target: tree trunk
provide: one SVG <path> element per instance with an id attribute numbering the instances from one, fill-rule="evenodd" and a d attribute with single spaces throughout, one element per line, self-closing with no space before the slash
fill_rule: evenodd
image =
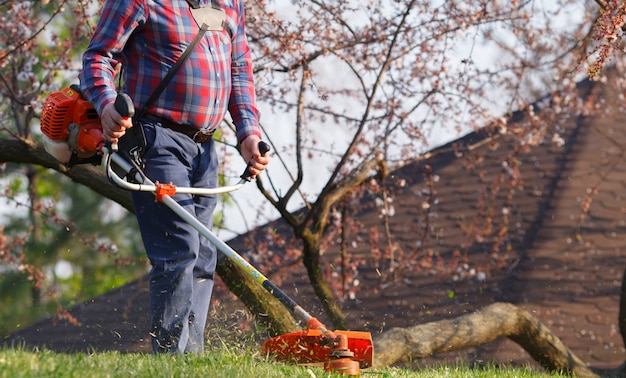
<path id="1" fill-rule="evenodd" d="M 546 327 L 528 312 L 508 303 L 495 303 L 473 313 L 452 319 L 433 322 L 408 328 L 395 328 L 383 334 L 374 341 L 375 365 L 379 368 L 413 358 L 423 358 L 438 354 L 480 345 L 504 336 L 514 341 L 521 346 L 544 368 L 551 371 L 564 371 L 580 377 L 592 377 L 597 376 L 577 357 Z"/>
<path id="2" fill-rule="evenodd" d="M 266 329 L 270 336 L 276 336 L 281 334 L 293 332 L 301 330 L 295 320 L 285 306 L 277 299 L 271 295 L 248 274 L 243 273 L 241 269 L 227 258 L 223 257 L 218 263 L 217 272 L 231 292 L 235 294 L 243 303 L 246 307 Z"/>
<path id="3" fill-rule="evenodd" d="M 317 237 L 312 235 L 306 236 L 301 237 L 304 243 L 303 250 L 303 264 L 307 271 L 310 282 L 326 313 L 329 317 L 334 328 L 346 330 L 347 326 L 343 312 L 338 304 L 323 275 L 320 265 L 319 240 L 315 239 Z"/>

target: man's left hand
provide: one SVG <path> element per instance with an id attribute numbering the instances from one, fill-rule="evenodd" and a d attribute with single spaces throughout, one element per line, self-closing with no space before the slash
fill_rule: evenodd
<path id="1" fill-rule="evenodd" d="M 269 163 L 269 154 L 267 153 L 263 157 L 259 150 L 259 143 L 262 139 L 256 135 L 250 135 L 243 140 L 240 147 L 242 156 L 248 165 L 248 169 L 252 175 L 251 174 L 251 179 L 253 179 L 264 170 Z"/>

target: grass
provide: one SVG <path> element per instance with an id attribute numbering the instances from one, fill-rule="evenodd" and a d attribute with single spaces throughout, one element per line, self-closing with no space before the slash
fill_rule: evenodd
<path id="1" fill-rule="evenodd" d="M 16 349 L 0 349 L 0 378 L 33 377 L 75 378 L 92 377 L 143 377 L 147 378 L 162 377 L 222 377 L 227 378 L 254 377 L 317 378 L 346 377 L 335 372 L 326 372 L 320 366 L 298 366 L 279 363 L 260 356 L 258 352 L 247 349 L 214 349 L 199 355 L 177 355 L 123 354 L 115 352 L 61 354 L 47 350 L 31 351 Z M 371 369 L 361 370 L 362 377 L 383 378 L 431 378 L 448 377 L 457 378 L 481 377 L 488 378 L 505 377 L 528 378 L 551 377 L 565 377 L 565 375 L 552 374 L 527 368 L 518 368 L 504 369 L 493 366 L 479 368 L 442 366 L 425 368 L 416 371 L 394 368 L 377 370 Z"/>

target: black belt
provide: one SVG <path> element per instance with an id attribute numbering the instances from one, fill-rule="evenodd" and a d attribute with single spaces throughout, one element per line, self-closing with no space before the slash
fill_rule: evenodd
<path id="1" fill-rule="evenodd" d="M 191 138 L 194 142 L 198 143 L 202 143 L 206 142 L 211 139 L 214 132 L 214 130 L 209 131 L 205 131 L 197 129 L 189 125 L 179 124 L 170 120 L 165 118 L 152 115 L 147 115 L 146 118 L 159 122 L 162 126 L 183 134 Z"/>

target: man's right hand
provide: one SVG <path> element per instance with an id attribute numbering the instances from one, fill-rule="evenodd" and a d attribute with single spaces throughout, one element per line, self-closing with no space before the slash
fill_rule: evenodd
<path id="1" fill-rule="evenodd" d="M 103 130 L 103 134 L 106 139 L 113 143 L 117 143 L 119 138 L 121 138 L 125 133 L 126 129 L 132 127 L 132 119 L 129 117 L 123 117 L 115 108 L 114 101 L 104 106 L 104 108 L 100 117 Z"/>

